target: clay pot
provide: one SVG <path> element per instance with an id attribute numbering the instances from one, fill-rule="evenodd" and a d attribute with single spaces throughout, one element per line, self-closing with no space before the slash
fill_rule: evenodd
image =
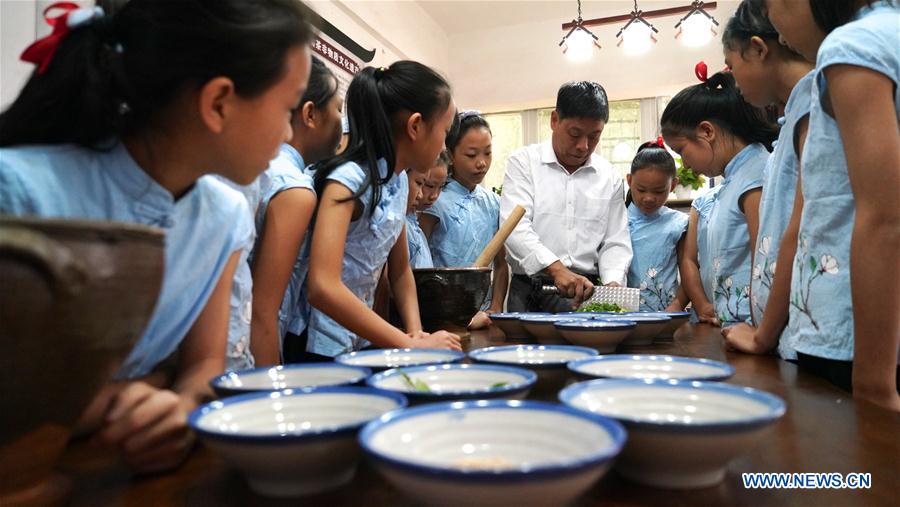
<path id="1" fill-rule="evenodd" d="M 465 327 L 473 316 L 479 311 L 488 294 L 491 286 L 491 267 L 467 267 L 455 268 L 413 269 L 416 286 L 421 320 L 424 329 L 429 332 L 440 329 Z"/>
<path id="2" fill-rule="evenodd" d="M 112 376 L 141 335 L 153 311 L 162 282 L 164 258 L 164 234 L 159 229 L 123 223 L 49 219 L 0 217 L 0 390 L 3 402 L 0 418 L 0 505 L 47 503 L 57 500 L 50 491 L 48 476 L 66 444 L 74 424 L 97 392 Z"/>

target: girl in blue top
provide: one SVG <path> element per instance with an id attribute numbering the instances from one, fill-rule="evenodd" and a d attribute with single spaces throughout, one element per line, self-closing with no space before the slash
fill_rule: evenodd
<path id="1" fill-rule="evenodd" d="M 687 304 L 686 297 L 680 287 L 678 276 L 678 264 L 684 248 L 684 238 L 688 223 L 688 215 L 668 208 L 663 204 L 677 183 L 675 161 L 665 148 L 661 138 L 641 145 L 631 165 L 631 170 L 627 177 L 629 194 L 626 200 L 629 220 L 629 229 L 634 255 L 628 274 L 628 287 L 640 287 L 640 311 L 682 311 Z"/>
<path id="2" fill-rule="evenodd" d="M 766 120 L 764 112 L 746 103 L 740 94 L 730 73 L 717 73 L 700 84 L 682 90 L 668 104 L 661 118 L 662 133 L 667 144 L 678 153 L 692 170 L 710 177 L 725 176 L 715 197 L 709 217 L 706 242 L 712 257 L 711 265 L 699 266 L 708 272 L 700 277 L 713 283 L 706 286 L 706 292 L 712 294 L 716 317 L 721 323 L 746 321 L 750 316 L 749 291 L 752 254 L 758 227 L 758 212 L 763 172 L 768 156 L 767 148 L 777 135 L 777 128 Z"/>
<path id="3" fill-rule="evenodd" d="M 896 411 L 900 410 L 900 397 L 897 392 L 897 358 L 900 345 L 900 283 L 900 266 L 895 255 L 900 249 L 900 207 L 897 200 L 900 177 L 900 57 L 897 47 L 897 28 L 900 24 L 900 8 L 897 3 L 840 0 L 799 2 L 769 0 L 769 18 L 789 45 L 816 64 L 807 139 L 802 153 L 801 176 L 803 204 L 798 243 L 793 269 L 788 336 L 802 366 L 851 391 L 853 395 Z"/>
<path id="4" fill-rule="evenodd" d="M 278 157 L 273 160 L 264 175 L 268 178 L 256 216 L 256 224 L 259 236 L 252 255 L 253 291 L 252 339 L 250 344 L 257 365 L 266 366 L 280 364 L 284 348 L 296 343 L 309 310 L 305 308 L 303 290 L 307 265 L 302 259 L 301 250 L 317 202 L 312 178 L 304 172 L 306 166 L 334 155 L 341 138 L 341 113 L 343 101 L 338 91 L 337 77 L 317 58 L 313 57 L 308 87 L 291 117 L 293 135 L 290 141 L 282 145 Z"/>
<path id="5" fill-rule="evenodd" d="M 454 107 L 449 86 L 434 70 L 416 62 L 399 61 L 386 68 L 364 68 L 355 76 L 348 89 L 346 100 L 350 126 L 350 137 L 347 148 L 342 154 L 319 164 L 314 175 L 316 192 L 320 197 L 312 236 L 307 283 L 308 301 L 314 307 L 307 327 L 308 339 L 307 352 L 324 356 L 333 356 L 373 344 L 380 347 L 410 347 L 460 349 L 458 336 L 442 331 L 430 334 L 422 332 L 414 280 L 408 261 L 405 222 L 408 188 L 405 169 L 425 170 L 433 165 L 444 145 L 444 139 L 453 122 Z M 388 267 L 388 277 L 399 312 L 406 326 L 406 332 L 394 327 L 377 315 L 371 308 L 378 279 L 386 262 Z"/>
<path id="6" fill-rule="evenodd" d="M 422 205 L 427 193 L 431 197 L 441 192 L 440 187 L 435 190 L 436 184 L 431 173 L 443 174 L 445 178 L 448 171 L 449 157 L 446 152 L 442 151 L 434 166 L 424 173 L 417 171 L 408 170 L 410 192 L 406 216 L 410 266 L 414 269 L 425 268 L 433 268 L 434 264 L 428 240 L 419 223 L 419 216 L 417 211 Z M 426 187 L 431 179 L 431 188 Z M 437 199 L 432 198 L 431 205 Z"/>
<path id="7" fill-rule="evenodd" d="M 224 370 L 231 284 L 240 249 L 252 236 L 246 202 L 241 195 L 205 174 L 216 172 L 243 186 L 254 181 L 290 134 L 289 113 L 306 87 L 312 34 L 300 4 L 292 0 L 268 0 L 249 3 L 237 0 L 160 2 L 155 0 L 132 0 L 107 16 L 98 7 L 83 15 L 42 59 L 27 50 L 24 55 L 39 65 L 14 103 L 0 117 L 0 213 L 128 221 L 166 228 L 165 272 L 160 297 L 146 329 L 118 374 L 118 380 L 103 390 L 82 419 L 81 431 L 98 430 L 97 440 L 120 449 L 126 462 L 139 471 L 154 471 L 177 465 L 192 442 L 186 415 L 212 395 L 207 381 Z M 178 362 L 174 372 L 155 370 L 164 359 L 177 353 Z"/>
<path id="8" fill-rule="evenodd" d="M 779 120 L 781 127 L 778 140 L 766 167 L 760 207 L 760 220 L 751 275 L 751 304 L 754 321 L 724 328 L 722 332 L 731 348 L 750 353 L 766 353 L 775 348 L 787 322 L 791 271 L 788 267 L 795 254 L 800 202 L 795 204 L 799 171 L 799 147 L 804 143 L 808 117 L 813 66 L 797 53 L 778 43 L 778 34 L 765 15 L 763 0 L 744 0 L 729 21 L 723 34 L 725 59 L 746 101 L 757 107 L 774 106 L 785 115 Z M 781 356 L 787 359 L 796 358 L 783 341 L 780 348 Z M 795 220 L 791 220 L 792 211 L 795 207 L 799 211 Z M 776 271 L 777 265 L 785 268 Z"/>
<path id="9" fill-rule="evenodd" d="M 437 201 L 419 217 L 422 227 L 429 239 L 436 267 L 470 267 L 499 228 L 499 196 L 480 185 L 491 165 L 492 157 L 492 135 L 487 121 L 476 111 L 467 111 L 459 114 L 459 129 L 447 137 L 447 148 L 451 160 L 449 181 Z M 493 261 L 493 286 L 490 298 L 486 303 L 489 313 L 502 312 L 508 286 L 508 267 L 503 247 Z M 481 329 L 491 324 L 485 311 L 479 311 L 470 322 L 469 329 Z"/>

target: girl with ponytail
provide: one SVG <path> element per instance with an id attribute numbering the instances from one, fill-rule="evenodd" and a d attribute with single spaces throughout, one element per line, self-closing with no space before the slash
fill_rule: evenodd
<path id="1" fill-rule="evenodd" d="M 757 236 L 759 203 L 764 169 L 772 142 L 777 136 L 777 127 L 767 121 L 765 113 L 749 104 L 742 98 L 731 73 L 721 72 L 706 78 L 706 66 L 701 62 L 695 70 L 702 82 L 681 91 L 669 102 L 661 118 L 662 134 L 666 142 L 692 170 L 710 177 L 725 177 L 709 212 L 706 245 L 712 258 L 712 262 L 698 267 L 706 294 L 713 295 L 714 316 L 708 320 L 736 323 L 746 321 L 750 316 L 749 292 L 752 251 Z M 699 284 L 685 284 L 685 289 L 691 301 L 702 301 Z M 686 273 L 681 277 L 696 280 L 697 265 L 689 267 L 690 256 L 682 260 Z"/>
<path id="2" fill-rule="evenodd" d="M 139 471 L 156 471 L 177 465 L 193 441 L 187 426 L 187 414 L 212 394 L 207 381 L 224 370 L 231 284 L 241 250 L 251 240 L 253 227 L 244 197 L 207 174 L 217 173 L 241 185 L 249 184 L 261 173 L 290 134 L 289 114 L 304 91 L 308 77 L 312 31 L 301 3 L 292 0 L 130 0 L 116 12 L 104 12 L 101 8 L 77 9 L 69 3 L 53 4 L 45 13 L 55 30 L 23 52 L 23 59 L 38 66 L 18 97 L 0 116 L 0 214 L 134 222 L 166 229 L 165 270 L 160 296 L 146 329 L 113 381 L 102 391 L 83 418 L 81 431 L 97 431 L 97 441 L 119 448 L 126 462 Z M 162 370 L 162 364 L 168 357 L 178 357 L 174 371 Z"/>
<path id="3" fill-rule="evenodd" d="M 398 61 L 388 67 L 366 67 L 355 76 L 347 91 L 346 103 L 350 132 L 347 148 L 339 155 L 318 164 L 314 171 L 315 189 L 319 199 L 309 251 L 309 270 L 306 287 L 311 310 L 305 332 L 300 337 L 301 359 L 313 360 L 363 348 L 371 343 L 380 347 L 410 347 L 460 349 L 458 336 L 442 331 L 430 334 L 422 332 L 414 280 L 409 265 L 405 224 L 408 190 L 406 170 L 425 172 L 433 166 L 444 146 L 444 139 L 454 120 L 455 110 L 448 83 L 429 67 L 413 61 Z M 378 279 L 385 266 L 398 309 L 406 327 L 405 332 L 390 325 L 371 310 Z"/>

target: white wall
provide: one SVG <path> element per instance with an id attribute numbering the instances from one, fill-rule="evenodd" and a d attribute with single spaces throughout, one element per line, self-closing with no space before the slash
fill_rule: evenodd
<path id="1" fill-rule="evenodd" d="M 450 75 L 459 107 L 479 109 L 486 112 L 508 111 L 553 106 L 557 90 L 562 83 L 572 80 L 593 80 L 603 85 L 612 100 L 671 95 L 688 85 L 695 84 L 694 65 L 702 59 L 709 64 L 710 74 L 724 67 L 721 43 L 718 37 L 702 48 L 687 48 L 674 38 L 674 26 L 679 16 L 651 19 L 652 23 L 659 29 L 658 42 L 644 55 L 628 57 L 616 43 L 615 35 L 621 25 L 608 25 L 590 28 L 600 38 L 601 50 L 596 50 L 591 61 L 584 63 L 573 63 L 564 56 L 558 44 L 564 34 L 560 24 L 567 19 L 562 15 L 556 19 L 450 35 Z M 711 11 L 720 24 L 719 34 L 739 2 L 719 0 L 717 9 Z"/>

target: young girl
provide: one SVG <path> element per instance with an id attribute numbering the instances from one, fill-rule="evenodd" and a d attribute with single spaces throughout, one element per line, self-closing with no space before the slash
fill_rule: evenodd
<path id="1" fill-rule="evenodd" d="M 693 200 L 688 222 L 688 226 L 682 254 L 679 261 L 679 272 L 681 280 L 681 285 L 686 297 L 691 303 L 692 310 L 691 321 L 709 323 L 715 325 L 721 324 L 716 316 L 715 306 L 709 301 L 713 299 L 713 292 L 707 292 L 707 287 L 712 287 L 712 280 L 703 276 L 713 273 L 711 269 L 701 269 L 701 266 L 712 266 L 712 258 L 707 239 L 709 216 L 715 202 L 716 194 L 722 187 L 718 186 L 709 189 L 704 193 Z"/>
<path id="2" fill-rule="evenodd" d="M 333 156 L 340 141 L 342 99 L 338 93 L 338 80 L 319 59 L 313 57 L 309 84 L 291 118 L 293 136 L 289 142 L 282 145 L 278 156 L 264 174 L 270 180 L 263 194 L 256 217 L 256 224 L 259 237 L 252 256 L 253 294 L 252 336 L 251 347 L 258 366 L 277 365 L 282 359 L 282 352 L 286 356 L 297 355 L 291 348 L 296 345 L 309 310 L 304 307 L 303 287 L 307 265 L 300 253 L 307 229 L 315 209 L 316 199 L 312 178 L 304 172 L 305 166 Z"/>
<path id="3" fill-rule="evenodd" d="M 424 204 L 426 192 L 432 205 L 436 199 L 434 195 L 439 195 L 441 189 L 432 178 L 432 172 L 442 174 L 446 177 L 449 158 L 446 152 L 442 151 L 434 166 L 424 173 L 417 171 L 408 171 L 410 187 L 406 219 L 407 221 L 406 228 L 409 250 L 409 263 L 412 268 L 433 268 L 434 264 L 427 238 L 419 224 L 417 209 Z M 431 181 L 431 188 L 427 187 Z"/>
<path id="4" fill-rule="evenodd" d="M 399 61 L 386 68 L 365 68 L 355 76 L 348 90 L 346 100 L 350 126 L 350 138 L 345 152 L 320 164 L 315 171 L 315 187 L 320 198 L 312 240 L 307 282 L 308 300 L 314 307 L 309 318 L 307 352 L 328 357 L 367 346 L 369 342 L 380 347 L 420 347 L 460 349 L 458 336 L 442 331 L 430 334 L 422 333 L 414 281 L 408 261 L 405 222 L 408 188 L 405 168 L 423 170 L 431 167 L 444 146 L 444 138 L 453 121 L 454 111 L 449 85 L 433 70 L 417 62 Z M 371 308 L 379 275 L 386 261 L 391 289 L 408 335 L 379 317 Z"/>
<path id="5" fill-rule="evenodd" d="M 438 199 L 447 183 L 449 163 L 449 155 L 446 151 L 442 151 L 436 164 L 429 171 L 424 184 L 422 198 L 416 208 L 420 213 L 419 217 L 422 217 L 421 212 L 431 207 Z"/>
<path id="6" fill-rule="evenodd" d="M 798 242 L 791 281 L 791 305 L 788 328 L 789 345 L 797 351 L 800 366 L 825 377 L 845 389 L 852 389 L 853 395 L 896 411 L 900 410 L 900 397 L 897 392 L 897 359 L 900 342 L 900 284 L 896 252 L 900 250 L 900 208 L 896 199 L 900 181 L 900 54 L 897 50 L 897 27 L 900 22 L 898 2 L 873 2 L 840 0 L 799 2 L 768 0 L 769 18 L 789 45 L 816 64 L 807 139 L 802 151 L 801 180 L 803 203 Z"/>
<path id="7" fill-rule="evenodd" d="M 684 248 L 684 238 L 689 216 L 664 206 L 666 199 L 677 183 L 675 162 L 660 139 L 642 144 L 631 164 L 627 180 L 630 190 L 627 202 L 630 235 L 634 254 L 628 274 L 628 286 L 641 288 L 640 311 L 682 311 L 688 301 L 678 300 L 677 295 L 685 299 L 678 280 L 678 264 Z"/>
<path id="8" fill-rule="evenodd" d="M 763 171 L 768 155 L 767 149 L 777 134 L 777 129 L 766 121 L 762 111 L 747 104 L 742 98 L 730 73 L 717 73 L 702 83 L 682 90 L 668 104 L 661 118 L 662 132 L 666 142 L 694 171 L 710 177 L 724 176 L 721 188 L 715 195 L 709 216 L 706 242 L 712 257 L 711 265 L 700 265 L 702 279 L 712 281 L 704 289 L 713 296 L 716 316 L 721 323 L 742 322 L 750 317 L 749 292 L 752 247 L 756 239 Z"/>
<path id="9" fill-rule="evenodd" d="M 813 66 L 797 53 L 778 43 L 778 34 L 765 15 L 763 0 L 744 0 L 729 21 L 723 34 L 725 60 L 738 84 L 742 95 L 751 104 L 759 108 L 774 105 L 785 114 L 779 121 L 782 125 L 777 143 L 767 164 L 760 206 L 760 223 L 756 241 L 751 279 L 751 306 L 754 322 L 737 324 L 722 331 L 727 343 L 735 349 L 750 353 L 766 353 L 777 345 L 787 320 L 789 306 L 790 270 L 785 268 L 776 272 L 776 266 L 788 266 L 793 259 L 796 248 L 796 229 L 799 224 L 799 213 L 793 227 L 788 227 L 794 206 L 799 170 L 799 149 L 805 139 Z M 786 340 L 779 351 L 785 359 L 795 359 L 795 354 L 785 346 Z"/>
<path id="10" fill-rule="evenodd" d="M 466 111 L 459 114 L 459 127 L 447 139 L 447 149 L 450 156 L 450 179 L 444 190 L 431 208 L 425 210 L 420 218 L 423 230 L 429 238 L 435 265 L 439 267 L 470 267 L 499 228 L 499 197 L 480 186 L 492 162 L 492 135 L 487 121 L 476 111 Z M 502 312 L 508 284 L 508 266 L 506 262 L 505 250 L 501 248 L 494 260 L 493 287 L 490 299 L 485 305 L 489 313 Z M 480 329 L 491 324 L 486 312 L 480 311 L 473 318 L 469 325 L 470 329 Z"/>
<path id="11" fill-rule="evenodd" d="M 193 440 L 186 424 L 187 413 L 212 395 L 206 382 L 224 369 L 231 283 L 241 247 L 250 240 L 252 227 L 244 198 L 214 179 L 200 177 L 214 171 L 239 184 L 248 185 L 262 172 L 290 131 L 288 116 L 307 83 L 310 54 L 307 46 L 312 36 L 299 3 L 291 0 L 268 0 L 250 3 L 236 0 L 161 2 L 153 0 L 130 0 L 115 14 L 105 15 L 98 9 L 63 14 L 56 23 L 65 23 L 69 32 L 41 44 L 58 44 L 54 51 L 35 53 L 30 47 L 22 57 L 39 65 L 18 98 L 0 117 L 0 213 L 135 222 L 166 229 L 165 272 L 160 296 L 148 326 L 118 373 L 118 380 L 104 390 L 83 419 L 83 430 L 99 430 L 98 440 L 121 449 L 126 462 L 139 471 L 161 470 L 178 464 Z M 177 357 L 176 372 L 158 372 L 157 366 L 169 356 Z"/>

